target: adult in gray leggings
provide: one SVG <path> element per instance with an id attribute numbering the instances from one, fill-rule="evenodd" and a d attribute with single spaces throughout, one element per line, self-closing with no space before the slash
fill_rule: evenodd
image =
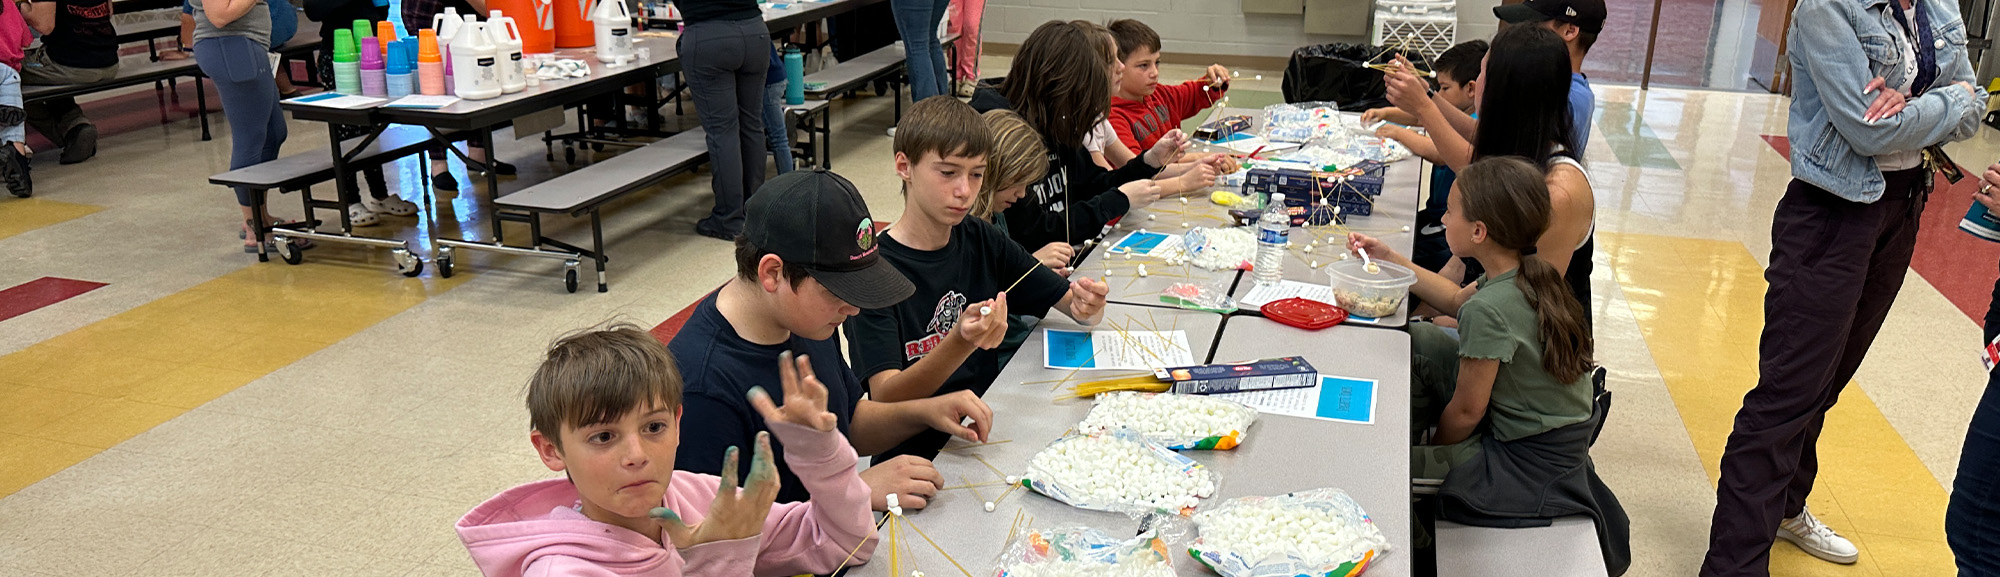
<path id="1" fill-rule="evenodd" d="M 271 18 L 264 0 L 191 0 L 196 23 L 194 52 L 199 69 L 216 84 L 231 131 L 231 170 L 276 159 L 287 134 L 286 121 L 282 112 L 267 52 L 271 30 Z M 235 192 L 245 220 L 245 252 L 259 252 L 258 239 L 248 236 L 254 219 L 268 219 L 267 215 L 257 212 L 262 203 L 255 201 L 265 190 L 239 187 Z"/>
<path id="2" fill-rule="evenodd" d="M 705 136 L 713 171 L 712 186 L 716 202 L 711 214 L 696 224 L 697 234 L 732 241 L 743 229 L 745 199 L 763 184 L 765 177 L 764 90 L 771 44 L 770 33 L 754 0 L 727 0 L 688 4 L 682 9 L 687 24 L 678 42 L 678 50 Z"/>

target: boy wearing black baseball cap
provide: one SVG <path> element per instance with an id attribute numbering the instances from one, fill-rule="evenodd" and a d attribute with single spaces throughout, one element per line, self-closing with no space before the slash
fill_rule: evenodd
<path id="1" fill-rule="evenodd" d="M 1604 0 L 1530 0 L 1521 3 L 1496 6 L 1493 10 L 1496 17 L 1509 24 L 1534 24 L 1550 29 L 1563 38 L 1568 47 L 1572 71 L 1572 79 L 1569 95 L 1573 129 L 1579 155 L 1586 149 L 1594 112 L 1594 92 L 1582 70 L 1583 60 L 1601 32 L 1607 14 Z"/>
<path id="2" fill-rule="evenodd" d="M 684 414 L 676 469 L 719 475 L 725 448 L 750 446 L 767 426 L 746 399 L 751 388 L 760 387 L 775 397 L 783 396 L 778 368 L 771 360 L 786 351 L 807 359 L 828 391 L 827 410 L 837 416 L 838 428 L 861 455 L 877 454 L 929 428 L 983 443 L 991 424 L 991 410 L 971 392 L 890 404 L 863 399 L 861 382 L 843 359 L 837 328 L 861 309 L 893 306 L 911 296 L 914 285 L 882 257 L 869 211 L 851 181 L 825 170 L 800 170 L 773 178 L 747 201 L 744 233 L 736 241 L 737 277 L 703 299 L 668 345 L 685 379 Z M 903 506 L 919 508 L 942 487 L 942 479 L 927 459 L 876 460 L 863 474 L 877 510 L 884 510 L 886 494 L 901 493 Z M 783 448 L 772 442 L 781 482 L 778 502 L 801 502 L 811 497 L 783 460 Z M 739 473 L 747 475 L 749 460 L 742 460 Z"/>

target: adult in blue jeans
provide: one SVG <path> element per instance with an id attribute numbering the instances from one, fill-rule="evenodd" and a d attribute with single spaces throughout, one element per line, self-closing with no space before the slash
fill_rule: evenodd
<path id="1" fill-rule="evenodd" d="M 1970 577 L 2000 576 L 2000 373 L 1992 373 L 1968 427 L 1945 519 L 1946 540 L 1954 553 L 1960 575 Z M 2000 163 L 1995 163 L 1984 172 L 1982 185 L 1974 198 L 1992 212 L 2000 212 Z M 1984 343 L 1992 343 L 2000 334 L 2000 281 L 1996 281 L 1992 302 L 1984 322 Z"/>
<path id="2" fill-rule="evenodd" d="M 766 143 L 764 112 L 771 36 L 755 0 L 709 0 L 701 2 L 680 3 L 685 27 L 677 42 L 678 51 L 706 141 L 713 171 L 711 187 L 716 201 L 710 214 L 695 225 L 697 234 L 732 241 L 743 231 L 745 200 L 763 184 L 765 178 L 764 159 Z"/>
<path id="3" fill-rule="evenodd" d="M 286 120 L 280 108 L 268 52 L 272 30 L 271 8 L 262 0 L 191 0 L 196 27 L 194 53 L 199 67 L 216 85 L 231 132 L 231 170 L 276 159 L 287 134 Z M 265 190 L 239 186 L 235 191 L 244 218 L 245 252 L 257 253 L 268 240 L 253 236 L 258 221 L 268 222 L 268 215 L 260 213 L 261 203 L 255 201 Z"/>
<path id="4" fill-rule="evenodd" d="M 904 46 L 907 72 L 911 93 L 911 102 L 918 102 L 935 95 L 951 93 L 942 46 L 937 40 L 937 29 L 948 8 L 949 0 L 890 0 L 896 25 Z"/>
<path id="5" fill-rule="evenodd" d="M 791 152 L 790 133 L 784 114 L 784 106 L 787 81 L 780 54 L 774 45 L 771 52 L 765 90 L 764 119 L 767 149 L 773 156 L 777 174 L 789 173 L 795 169 L 795 162 Z"/>

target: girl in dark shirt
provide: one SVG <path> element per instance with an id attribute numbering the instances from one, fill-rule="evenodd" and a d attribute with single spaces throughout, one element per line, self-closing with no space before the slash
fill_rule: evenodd
<path id="1" fill-rule="evenodd" d="M 979 113 L 997 109 L 1013 109 L 1043 136 L 1050 157 L 1048 174 L 1028 188 L 1026 197 L 1005 211 L 1012 239 L 1023 247 L 1038 248 L 1052 242 L 1076 244 L 1100 235 L 1105 225 L 1124 215 L 1131 206 L 1147 205 L 1159 197 L 1159 187 L 1150 180 L 1184 148 L 1187 139 L 1176 130 L 1162 140 L 1162 144 L 1111 172 L 1096 165 L 1082 143 L 1109 108 L 1109 78 L 1097 45 L 1087 33 L 1063 21 L 1050 21 L 1035 29 L 1023 43 L 1005 79 L 998 86 L 980 87 L 970 102 Z"/>

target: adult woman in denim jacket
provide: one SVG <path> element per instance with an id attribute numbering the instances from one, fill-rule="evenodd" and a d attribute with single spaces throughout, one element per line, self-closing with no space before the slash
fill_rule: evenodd
<path id="1" fill-rule="evenodd" d="M 1942 0 L 1800 0 L 1787 38 L 1794 86 L 1789 121 L 1792 179 L 1774 214 L 1758 384 L 1745 398 L 1722 458 L 1710 547 L 1700 573 L 1705 576 L 1767 575 L 1774 534 L 1827 561 L 1853 564 L 1859 551 L 1804 509 L 1818 469 L 1815 447 L 1826 413 L 1861 363 L 1903 282 L 1935 167 L 1950 166 L 1936 145 L 1972 137 L 1984 110 L 1984 92 L 1971 84 L 1974 74 L 1965 52 L 1966 34 L 1955 3 Z"/>

